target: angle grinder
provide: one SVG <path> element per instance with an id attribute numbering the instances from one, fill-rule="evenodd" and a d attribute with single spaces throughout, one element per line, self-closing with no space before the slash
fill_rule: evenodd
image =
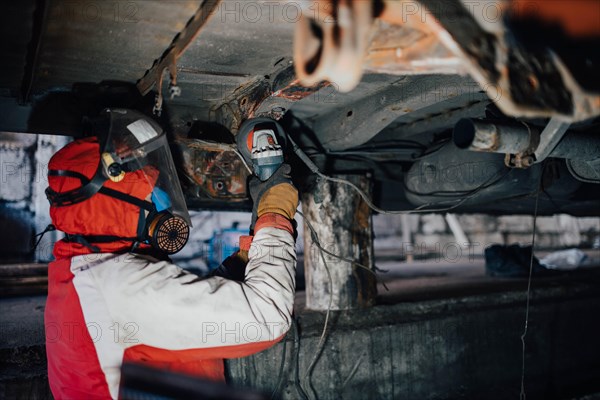
<path id="1" fill-rule="evenodd" d="M 254 118 L 246 121 L 241 125 L 236 139 L 238 149 L 248 165 L 250 166 L 254 173 L 261 181 L 265 181 L 274 174 L 284 161 L 284 154 L 283 150 L 286 144 L 286 136 L 281 126 L 274 120 L 267 118 Z"/>

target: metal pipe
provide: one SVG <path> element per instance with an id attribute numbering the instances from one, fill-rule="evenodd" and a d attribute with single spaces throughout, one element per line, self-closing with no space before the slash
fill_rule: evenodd
<path id="1" fill-rule="evenodd" d="M 456 124 L 453 131 L 453 139 L 456 146 L 462 149 L 466 149 L 474 151 L 517 154 L 526 150 L 530 147 L 530 131 L 526 125 L 505 125 L 489 122 L 484 120 L 468 119 L 461 119 Z"/>
<path id="2" fill-rule="evenodd" d="M 496 123 L 484 120 L 470 119 L 460 119 L 455 126 L 453 133 L 453 141 L 458 148 L 474 151 L 517 154 L 529 149 L 534 151 L 537 146 L 535 142 L 537 133 L 538 132 L 524 124 L 520 125 L 510 125 Z M 584 132 L 575 132 L 571 131 L 566 134 L 550 153 L 549 157 L 570 159 L 587 160 L 600 159 L 600 135 Z"/>

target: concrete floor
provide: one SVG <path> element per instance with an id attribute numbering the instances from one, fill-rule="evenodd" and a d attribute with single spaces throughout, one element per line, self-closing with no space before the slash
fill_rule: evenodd
<path id="1" fill-rule="evenodd" d="M 377 262 L 377 266 L 387 272 L 378 274 L 380 303 L 391 303 L 405 301 L 422 300 L 439 296 L 446 297 L 525 290 L 527 283 L 527 279 L 503 278 L 487 276 L 485 272 L 485 259 L 481 256 L 468 257 L 466 254 L 456 262 L 440 259 L 432 258 L 424 260 L 418 260 L 408 263 L 391 260 Z M 571 275 L 577 275 L 582 276 L 595 271 L 595 267 L 600 265 L 600 249 L 585 250 L 587 258 L 580 268 L 572 273 L 555 273 L 557 279 Z M 536 252 L 536 257 L 541 258 L 549 252 Z M 533 276 L 534 281 L 540 279 L 544 281 L 551 277 L 543 277 Z M 381 283 L 385 283 L 389 292 Z"/>
<path id="2" fill-rule="evenodd" d="M 331 312 L 326 340 L 319 346 L 325 314 L 304 309 L 304 292 L 297 292 L 296 321 L 285 340 L 265 352 L 246 358 L 227 361 L 227 371 L 230 381 L 237 385 L 258 388 L 278 398 L 371 399 L 518 398 L 521 378 L 521 334 L 523 329 L 526 280 L 485 277 L 482 258 L 462 263 L 445 263 L 434 260 L 416 262 L 410 265 L 393 261 L 380 261 L 379 267 L 390 271 L 379 276 L 390 290 L 379 287 L 378 306 L 362 310 Z M 589 398 L 600 391 L 600 294 L 600 269 L 587 267 L 565 276 L 534 278 L 526 356 L 526 386 L 528 399 L 545 398 L 564 399 Z M 0 298 L 0 398 L 48 399 L 49 395 L 45 373 L 43 318 L 45 295 Z"/>
<path id="3" fill-rule="evenodd" d="M 331 312 L 325 343 L 319 346 L 325 314 L 304 309 L 304 292 L 298 292 L 296 302 L 296 325 L 298 336 L 293 328 L 285 342 L 255 356 L 227 362 L 231 381 L 243 386 L 257 387 L 286 399 L 312 398 L 327 399 L 451 399 L 455 398 L 502 399 L 519 397 L 521 377 L 522 346 L 520 338 L 524 324 L 527 280 L 486 277 L 483 258 L 476 258 L 462 263 L 419 261 L 409 264 L 392 261 L 377 262 L 379 267 L 389 271 L 379 275 L 379 280 L 386 284 L 388 292 L 379 284 L 378 307 L 362 310 Z M 600 321 L 591 317 L 600 313 L 600 269 L 596 250 L 586 267 L 569 274 L 551 277 L 533 277 L 529 331 L 527 338 L 525 387 L 528 399 L 563 399 L 600 397 Z"/>

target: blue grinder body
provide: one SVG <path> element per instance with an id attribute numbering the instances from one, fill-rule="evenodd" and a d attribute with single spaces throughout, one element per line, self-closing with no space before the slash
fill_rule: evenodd
<path id="1" fill-rule="evenodd" d="M 245 160 L 252 168 L 253 174 L 262 181 L 268 180 L 284 162 L 283 143 L 285 146 L 285 133 L 279 124 L 275 121 L 268 118 L 255 118 L 246 121 L 242 124 L 236 137 L 237 141 L 238 149 Z"/>
<path id="2" fill-rule="evenodd" d="M 261 181 L 265 181 L 269 179 L 277 170 L 283 163 L 284 159 L 283 154 L 277 155 L 268 157 L 264 157 L 252 160 L 253 170 L 255 174 Z"/>

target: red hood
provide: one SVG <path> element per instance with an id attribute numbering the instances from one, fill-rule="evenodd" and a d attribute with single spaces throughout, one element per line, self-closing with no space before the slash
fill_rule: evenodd
<path id="1" fill-rule="evenodd" d="M 50 214 L 53 225 L 60 231 L 71 234 L 90 235 L 107 235 L 123 237 L 136 237 L 140 210 L 137 206 L 100 193 L 97 193 L 89 199 L 73 205 L 58 207 L 50 206 Z M 92 180 L 100 161 L 99 145 L 96 138 L 87 138 L 74 141 L 56 153 L 49 162 L 49 170 L 66 170 L 80 173 Z M 158 176 L 156 170 L 150 167 L 127 173 L 121 182 L 106 181 L 103 186 L 144 200 L 151 192 Z M 54 191 L 63 192 L 78 188 L 82 185 L 79 179 L 71 177 L 49 176 L 49 185 Z M 78 244 L 61 242 L 57 243 L 55 250 L 55 257 L 60 258 L 90 253 L 89 249 Z M 97 245 L 104 252 L 118 252 L 124 248 L 131 248 L 131 242 L 116 242 Z"/>

